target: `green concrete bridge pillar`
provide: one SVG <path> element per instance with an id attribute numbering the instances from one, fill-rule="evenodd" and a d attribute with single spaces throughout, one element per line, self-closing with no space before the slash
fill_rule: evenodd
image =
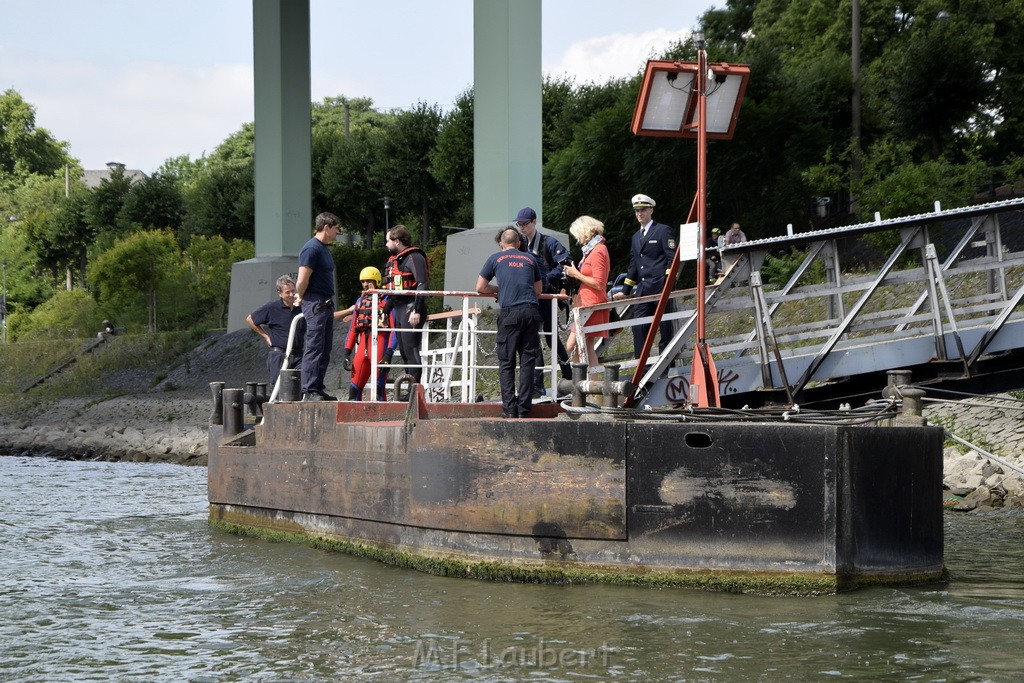
<path id="1" fill-rule="evenodd" d="M 541 84 L 541 0 L 474 0 L 474 223 L 479 227 L 510 223 L 520 208 L 531 205 L 538 212 L 538 224 L 543 224 L 541 171 L 542 151 Z"/>
<path id="2" fill-rule="evenodd" d="M 253 0 L 255 115 L 255 258 L 233 264 L 227 332 L 246 328 L 245 317 L 256 308 L 277 295 L 273 283 L 281 274 L 297 272 L 297 255 L 312 233 L 311 198 L 311 114 L 309 0 Z"/>

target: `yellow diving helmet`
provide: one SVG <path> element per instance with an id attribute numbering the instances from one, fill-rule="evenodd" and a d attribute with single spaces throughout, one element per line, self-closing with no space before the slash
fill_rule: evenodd
<path id="1" fill-rule="evenodd" d="M 380 271 L 375 267 L 369 266 L 363 268 L 360 272 L 359 277 L 359 281 L 374 280 L 379 287 L 382 281 L 382 276 Z"/>

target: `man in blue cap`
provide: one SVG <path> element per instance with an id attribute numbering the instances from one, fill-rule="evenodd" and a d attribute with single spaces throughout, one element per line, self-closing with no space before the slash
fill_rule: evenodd
<path id="1" fill-rule="evenodd" d="M 525 207 L 518 212 L 514 222 L 527 243 L 527 249 L 538 261 L 542 275 L 542 293 L 551 294 L 558 294 L 564 286 L 563 266 L 570 261 L 570 254 L 562 243 L 556 238 L 543 234 L 537 229 L 537 213 L 530 207 Z M 552 342 L 552 299 L 540 299 L 539 307 L 542 320 L 543 338 L 550 349 Z M 563 378 L 571 379 L 571 370 L 568 353 L 561 339 L 556 334 L 557 356 Z M 534 375 L 534 397 L 538 398 L 544 394 L 544 371 L 537 369 Z"/>
<path id="2" fill-rule="evenodd" d="M 636 297 L 660 294 L 664 287 L 668 271 L 677 248 L 674 231 L 667 225 L 653 221 L 653 211 L 656 204 L 655 200 L 644 194 L 633 195 L 631 204 L 640 227 L 631 239 L 630 259 L 623 291 L 612 295 L 617 300 L 631 295 Z M 650 327 L 649 323 L 633 326 L 634 354 L 639 358 Z M 673 322 L 663 319 L 660 325 L 659 353 L 663 353 L 674 334 Z M 657 301 L 633 304 L 633 318 L 652 317 L 657 307 Z M 672 299 L 667 302 L 664 315 L 676 311 Z"/>
<path id="3" fill-rule="evenodd" d="M 500 234 L 499 243 L 501 250 L 488 258 L 478 277 L 476 290 L 480 295 L 497 294 L 499 309 L 497 324 L 496 347 L 499 365 L 499 378 L 504 414 L 507 418 L 522 418 L 527 416 L 532 407 L 534 370 L 540 352 L 539 335 L 541 324 L 538 302 L 542 286 L 540 269 L 535 258 L 529 253 L 520 251 L 520 235 L 515 228 L 509 227 Z M 515 382 L 515 368 L 517 355 L 520 366 L 518 391 Z M 497 279 L 497 285 L 489 284 L 492 279 Z"/>

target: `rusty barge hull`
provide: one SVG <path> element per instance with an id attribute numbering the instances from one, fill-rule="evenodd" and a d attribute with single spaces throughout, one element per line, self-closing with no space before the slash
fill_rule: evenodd
<path id="1" fill-rule="evenodd" d="M 426 404 L 416 395 L 409 403 L 278 403 L 269 405 L 262 425 L 226 441 L 219 426 L 211 428 L 209 459 L 210 523 L 236 532 L 295 538 L 441 574 L 528 581 L 653 583 L 746 591 L 800 593 L 833 592 L 867 584 L 906 584 L 938 581 L 944 577 L 941 490 L 942 429 L 922 426 L 866 427 L 772 423 L 685 423 L 653 421 L 591 421 L 541 414 L 535 419 L 505 420 L 495 404 Z"/>

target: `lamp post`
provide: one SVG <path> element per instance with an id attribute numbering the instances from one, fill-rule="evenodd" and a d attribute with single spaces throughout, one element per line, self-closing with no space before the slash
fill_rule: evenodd
<path id="1" fill-rule="evenodd" d="M 7 301 L 6 302 L 7 292 L 6 277 L 7 265 L 7 261 L 5 257 L 2 261 L 2 273 L 3 289 L 2 302 L 0 302 L 0 314 L 2 314 L 2 343 L 7 344 L 6 325 Z"/>
<path id="2" fill-rule="evenodd" d="M 384 196 L 382 199 L 385 212 L 385 216 L 386 232 L 390 229 L 389 215 L 390 205 L 392 198 L 388 196 Z"/>
<path id="3" fill-rule="evenodd" d="M 706 162 L 708 139 L 731 139 L 751 70 L 746 65 L 708 64 L 703 31 L 694 31 L 693 41 L 697 51 L 697 62 L 649 61 L 645 70 L 631 126 L 633 134 L 664 137 L 688 137 L 697 139 L 697 190 L 687 222 L 697 220 L 697 264 L 696 341 L 691 369 L 689 403 L 704 407 L 720 405 L 717 374 L 705 336 L 705 296 Z M 633 385 L 638 387 L 657 326 L 670 296 L 679 264 L 681 251 L 679 247 L 673 261 L 633 378 Z M 625 405 L 631 406 L 634 398 L 630 395 Z"/>

